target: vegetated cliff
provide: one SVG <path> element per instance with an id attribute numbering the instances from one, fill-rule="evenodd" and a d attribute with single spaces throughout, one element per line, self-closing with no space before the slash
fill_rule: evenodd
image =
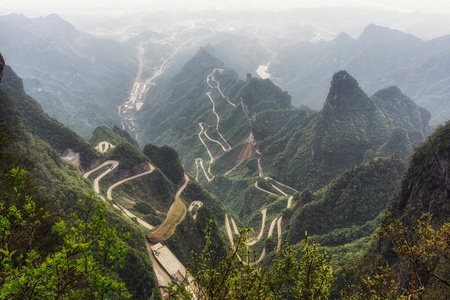
<path id="1" fill-rule="evenodd" d="M 5 76 L 2 85 L 4 89 L 8 94 L 21 114 L 23 122 L 28 131 L 50 144 L 52 148 L 61 153 L 65 151 L 69 148 L 81 154 L 80 164 L 83 169 L 87 169 L 101 157 L 99 153 L 77 134 L 54 118 L 49 117 L 47 113 L 42 109 L 41 105 L 24 92 L 22 79 L 18 77 L 10 67 L 6 65 L 5 72 Z"/>
<path id="2" fill-rule="evenodd" d="M 348 168 L 361 164 L 367 151 L 376 153 L 381 146 L 386 143 L 397 128 L 403 128 L 408 134 L 404 137 L 407 144 L 417 145 L 422 136 L 426 135 L 429 118 L 429 113 L 424 109 L 419 107 L 396 87 L 392 87 L 378 92 L 373 97 L 368 97 L 359 86 L 356 80 L 345 71 L 340 71 L 333 76 L 328 96 L 323 108 L 312 120 L 301 128 L 288 140 L 279 139 L 278 147 L 279 151 L 273 159 L 274 163 L 269 168 L 275 178 L 299 189 L 308 188 L 316 189 L 322 187 Z M 388 150 L 385 145 L 379 152 L 385 155 L 398 154 L 406 157 L 405 151 Z M 265 154 L 265 148 L 261 153 Z"/>
<path id="3" fill-rule="evenodd" d="M 448 258 L 448 225 L 450 221 L 450 151 L 450 121 L 444 125 L 439 126 L 433 134 L 420 146 L 413 151 L 408 169 L 405 173 L 400 185 L 400 189 L 392 199 L 387 211 L 387 215 L 382 220 L 382 232 L 388 232 L 376 241 L 361 262 L 357 265 L 358 270 L 353 270 L 348 274 L 357 273 L 367 274 L 371 272 L 376 273 L 379 266 L 393 268 L 396 275 L 392 279 L 391 283 L 383 288 L 416 289 L 421 286 L 425 287 L 421 296 L 427 299 L 448 299 L 450 277 L 448 272 L 450 265 Z M 418 222 L 424 214 L 431 214 L 430 224 L 432 229 L 418 231 Z M 422 218 L 421 224 L 427 224 Z"/>
<path id="4" fill-rule="evenodd" d="M 0 134 L 1 144 L 1 190 L 0 197 L 5 201 L 4 197 L 11 186 L 6 182 L 12 178 L 10 174 L 11 168 L 19 166 L 27 170 L 35 182 L 35 187 L 31 186 L 25 187 L 24 193 L 28 193 L 42 205 L 50 207 L 52 211 L 58 213 L 50 220 L 57 221 L 58 216 L 70 223 L 70 213 L 83 214 L 79 199 L 89 204 L 92 184 L 82 178 L 78 170 L 71 164 L 63 160 L 58 152 L 51 145 L 84 149 L 81 153 L 81 160 L 86 162 L 82 155 L 97 152 L 75 133 L 54 119 L 49 118 L 35 101 L 23 91 L 21 81 L 8 66 L 0 90 L 0 125 L 2 129 Z M 128 289 L 137 298 L 145 297 L 152 292 L 155 280 L 143 241 L 143 233 L 129 219 L 125 218 L 110 207 L 106 206 L 106 218 L 110 226 L 114 226 L 119 231 L 131 232 L 132 236 L 127 245 L 132 248 L 124 262 L 124 269 L 115 272 L 114 276 L 125 282 Z M 43 237 L 38 243 L 43 258 L 57 247 L 60 239 L 53 237 L 51 227 L 45 225 L 38 228 L 38 232 L 30 233 L 36 237 Z M 29 247 L 29 241 L 24 231 L 24 240 L 17 241 Z M 98 203 L 99 199 L 95 197 L 93 202 Z"/>
<path id="5" fill-rule="evenodd" d="M 296 244 L 304 238 L 305 232 L 327 249 L 333 259 L 333 264 L 341 264 L 362 254 L 360 246 L 370 244 L 373 234 L 379 223 L 383 213 L 393 196 L 398 190 L 400 180 L 405 170 L 405 164 L 397 155 L 389 158 L 379 157 L 347 170 L 336 178 L 330 184 L 315 192 L 308 190 L 295 194 L 294 198 L 295 208 L 289 214 L 285 214 L 288 228 L 288 239 L 291 244 Z"/>
<path id="6" fill-rule="evenodd" d="M 96 157 L 95 166 L 106 160 L 117 160 L 119 165 L 101 180 L 100 193 L 104 194 L 109 187 L 120 180 L 149 170 L 149 158 L 137 147 L 126 141 L 121 142 L 105 155 L 99 153 L 76 134 L 54 119 L 49 118 L 32 98 L 25 94 L 20 80 L 11 69 L 7 66 L 4 80 L 0 89 L 0 134 L 1 186 L 7 188 L 2 179 L 9 178 L 9 170 L 7 166 L 16 166 L 16 161 L 29 170 L 37 184 L 37 196 L 53 199 L 54 210 L 63 209 L 59 212 L 62 218 L 67 219 L 64 213 L 83 213 L 78 199 L 89 202 L 92 189 L 92 182 L 81 177 L 79 170 L 70 163 L 63 160 L 58 152 L 53 149 L 52 145 L 76 148 L 80 144 L 86 152 L 81 152 L 81 161 L 85 154 L 95 153 Z M 124 268 L 116 271 L 115 277 L 120 278 L 136 299 L 145 298 L 151 293 L 156 282 L 148 256 L 144 238 L 146 232 L 128 217 L 124 216 L 121 211 L 113 208 L 111 203 L 121 205 L 143 220 L 156 226 L 167 216 L 163 212 L 168 210 L 174 199 L 177 188 L 160 169 L 156 168 L 150 173 L 117 186 L 112 193 L 113 202 L 107 202 L 105 207 L 108 224 L 120 231 L 133 233 L 127 245 L 131 248 L 124 263 Z M 191 179 L 184 193 L 180 195 L 184 206 L 188 206 L 194 200 L 203 201 L 203 207 L 198 210 L 196 220 L 192 218 L 192 213 L 188 212 L 173 236 L 168 242 L 183 262 L 188 262 L 192 250 L 200 251 L 204 244 L 204 230 L 211 219 L 217 220 L 214 231 L 214 239 L 218 243 L 216 249 L 223 251 L 223 236 L 217 228 L 222 225 L 225 212 L 223 205 Z M 184 172 L 172 149 L 162 148 L 162 152 L 157 161 L 168 176 Z M 52 239 L 44 246 L 53 250 Z M 104 169 L 93 173 L 89 178 L 98 176 Z M 175 167 L 166 167 L 164 163 L 173 163 Z M 94 196 L 94 202 L 100 202 L 99 198 Z M 178 243 L 181 239 L 191 243 Z M 63 137 L 51 135 L 61 133 Z M 1 197 L 6 195 L 2 188 Z M 8 158 L 8 164 L 2 161 Z M 43 244 L 47 239 L 42 239 Z M 16 106 L 20 106 L 20 112 Z"/>
<path id="7" fill-rule="evenodd" d="M 450 133 L 450 121 L 444 125 L 439 126 L 436 130 L 421 146 L 416 149 L 411 157 L 410 166 L 405 174 L 402 184 L 400 193 L 395 197 L 390 210 L 394 217 L 404 221 L 410 225 L 413 225 L 421 213 L 428 212 L 433 215 L 432 223 L 436 226 L 441 226 L 446 222 L 450 222 Z"/>
<path id="8" fill-rule="evenodd" d="M 235 72 L 220 68 L 221 64 L 205 47 L 201 49 L 185 66 L 182 72 L 151 90 L 148 100 L 139 112 L 140 137 L 144 143 L 149 142 L 159 145 L 167 144 L 176 149 L 187 171 L 198 178 L 205 186 L 240 215 L 245 216 L 272 202 L 274 197 L 255 189 L 254 185 L 260 174 L 271 177 L 298 190 L 309 188 L 315 190 L 322 188 L 347 169 L 356 166 L 377 156 L 388 157 L 394 153 L 406 159 L 412 148 L 418 145 L 428 133 L 429 111 L 419 107 L 396 87 L 390 87 L 378 92 L 371 97 L 367 96 L 353 77 L 345 71 L 340 71 L 333 76 L 326 103 L 319 112 L 305 107 L 291 108 L 291 97 L 270 81 L 253 78 L 250 74 L 245 81 L 239 80 Z M 261 178 L 260 183 L 264 184 L 265 179 Z"/>

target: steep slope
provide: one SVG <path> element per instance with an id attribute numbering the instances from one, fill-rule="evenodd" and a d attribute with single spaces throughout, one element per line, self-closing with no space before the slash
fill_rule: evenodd
<path id="1" fill-rule="evenodd" d="M 77 146 L 88 148 L 80 137 L 55 120 L 49 118 L 40 108 L 38 104 L 21 89 L 20 80 L 8 66 L 0 90 L 0 109 L 1 139 L 6 132 L 7 142 L 0 144 L 16 157 L 0 155 L 2 170 L 1 178 L 10 178 L 10 168 L 20 166 L 25 168 L 36 182 L 34 198 L 39 199 L 45 199 L 52 211 L 56 212 L 56 216 L 70 222 L 69 213 L 83 214 L 83 209 L 78 200 L 90 203 L 92 186 L 79 175 L 79 171 L 70 163 L 61 158 L 60 154 L 45 140 L 48 136 L 46 129 L 55 133 L 61 132 L 68 137 L 67 143 Z M 106 211 L 106 220 L 120 231 L 131 232 L 132 236 L 127 245 L 132 247 L 124 263 L 124 268 L 115 272 L 115 276 L 125 282 L 129 291 L 134 294 L 136 299 L 144 297 L 151 292 L 154 286 L 154 277 L 143 242 L 142 231 L 128 220 L 107 206 Z M 43 255 L 47 249 L 51 253 L 57 244 L 50 227 L 42 226 L 34 235 L 39 238 L 43 235 L 40 243 L 45 244 Z M 6 186 L 2 183 L 0 197 L 5 201 Z M 83 158 L 84 152 L 88 156 L 94 149 L 81 152 L 81 161 L 87 161 Z M 34 127 L 33 120 L 42 120 L 41 126 Z M 57 221 L 53 216 L 50 220 Z M 28 132 L 29 127 L 34 132 Z M 17 111 L 20 104 L 20 113 Z M 99 199 L 94 199 L 95 204 Z"/>
<path id="2" fill-rule="evenodd" d="M 48 117 L 34 99 L 25 94 L 22 88 L 21 81 L 8 66 L 0 90 L 0 125 L 2 130 L 0 136 L 2 143 L 0 156 L 2 160 L 2 179 L 8 177 L 9 171 L 6 166 L 14 166 L 17 159 L 11 160 L 3 148 L 18 156 L 21 164 L 27 168 L 38 183 L 37 193 L 42 196 L 55 199 L 53 205 L 63 219 L 67 219 L 65 213 L 83 213 L 78 199 L 90 203 L 92 188 L 97 193 L 93 200 L 96 204 L 105 202 L 106 217 L 109 226 L 114 227 L 119 231 L 130 232 L 132 236 L 127 245 L 131 248 L 124 263 L 124 268 L 112 275 L 124 281 L 129 291 L 134 294 L 135 299 L 146 298 L 157 284 L 153 271 L 144 237 L 165 219 L 171 205 L 176 197 L 186 212 L 185 217 L 179 225 L 183 228 L 182 239 L 188 239 L 193 243 L 179 245 L 175 242 L 177 254 L 187 263 L 192 250 L 202 248 L 204 231 L 210 219 L 222 220 L 225 213 L 224 207 L 213 197 L 193 183 L 188 183 L 185 194 L 179 186 L 171 182 L 161 170 L 152 166 L 149 159 L 140 149 L 121 138 L 120 143 L 114 146 L 112 150 L 102 155 L 73 132 L 57 121 Z M 63 142 L 75 147 L 84 147 L 85 151 L 79 153 L 80 161 L 85 162 L 84 155 L 96 154 L 96 159 L 85 165 L 84 170 L 93 169 L 84 173 L 86 180 L 80 174 L 80 170 L 62 158 L 46 140 L 58 146 Z M 161 164 L 161 168 L 169 177 L 172 173 L 170 167 L 165 167 L 164 162 L 173 163 L 178 167 L 172 156 L 166 157 L 167 151 L 163 151 L 162 159 L 156 160 Z M 187 208 L 194 200 L 202 202 L 202 207 L 196 211 L 198 218 L 193 219 L 194 212 L 188 212 Z M 222 222 L 218 221 L 213 233 L 218 245 L 222 245 L 221 236 L 217 231 Z M 177 230 L 178 226 L 174 226 L 175 233 L 173 239 L 181 239 Z M 110 134 L 109 129 L 99 128 L 100 134 Z M 53 137 L 49 132 L 58 133 L 62 132 L 62 137 Z M 9 159 L 8 164 L 3 163 L 3 159 Z M 20 106 L 20 115 L 15 105 Z M 119 137 L 120 130 L 113 137 Z M 5 196 L 2 188 L 1 197 Z M 223 251 L 219 246 L 215 249 Z M 14 131 L 17 135 L 14 141 Z M 64 139 L 65 136 L 74 138 Z M 43 124 L 32 123 L 38 121 Z"/>
<path id="3" fill-rule="evenodd" d="M 83 168 L 89 168 L 96 160 L 100 158 L 100 154 L 96 151 L 77 134 L 54 118 L 49 117 L 42 108 L 35 100 L 25 93 L 22 80 L 18 77 L 10 67 L 6 65 L 5 72 L 5 77 L 2 83 L 3 87 L 13 100 L 16 107 L 21 112 L 24 124 L 30 132 L 47 142 L 58 152 L 62 153 L 68 149 L 70 149 L 81 154 L 80 165 Z"/>
<path id="4" fill-rule="evenodd" d="M 362 243 L 366 245 L 371 242 L 373 233 L 379 224 L 381 216 L 394 194 L 398 189 L 399 182 L 405 169 L 405 163 L 398 157 L 390 158 L 377 158 L 361 165 L 348 170 L 336 178 L 328 185 L 314 193 L 309 190 L 305 190 L 300 194 L 295 194 L 294 199 L 295 206 L 291 218 L 286 214 L 285 216 L 289 223 L 288 239 L 291 244 L 295 244 L 301 241 L 304 237 L 305 232 L 327 249 L 330 254 L 334 255 L 333 264 L 344 264 L 346 259 L 355 258 L 356 253 L 361 254 L 359 247 L 355 246 L 351 243 Z"/>
<path id="5" fill-rule="evenodd" d="M 323 108 L 310 123 L 300 130 L 289 140 L 284 142 L 284 149 L 277 154 L 275 163 L 268 168 L 273 170 L 273 176 L 279 180 L 300 189 L 307 187 L 315 189 L 326 184 L 349 167 L 357 165 L 363 162 L 366 152 L 376 152 L 391 136 L 395 128 L 402 128 L 408 132 L 407 142 L 416 145 L 427 132 L 429 114 L 425 109 L 419 107 L 396 87 L 392 87 L 378 92 L 370 98 L 363 92 L 354 78 L 344 71 L 340 71 L 334 75 L 326 101 Z M 384 153 L 390 155 L 391 151 Z M 261 152 L 265 155 L 265 149 Z"/>
<path id="6" fill-rule="evenodd" d="M 95 128 L 90 139 L 89 138 L 89 142 L 92 146 L 96 146 L 102 142 L 108 142 L 109 144 L 116 145 L 122 142 L 128 142 L 136 146 L 139 146 L 137 142 L 130 134 L 130 133 L 120 128 L 116 125 L 114 125 L 109 127 L 105 126 L 100 126 Z"/>
<path id="7" fill-rule="evenodd" d="M 239 80 L 233 71 L 217 68 L 220 62 L 209 53 L 207 48 L 202 48 L 174 79 L 162 83 L 152 91 L 140 113 L 141 141 L 170 145 L 176 149 L 186 170 L 242 217 L 251 214 L 274 200 L 275 195 L 286 196 L 277 191 L 266 178 L 271 178 L 297 190 L 308 188 L 315 190 L 321 188 L 350 167 L 356 166 L 377 156 L 389 156 L 396 153 L 406 158 L 412 148 L 417 145 L 427 133 L 430 116 L 426 109 L 420 108 L 396 87 L 390 87 L 377 93 L 371 97 L 367 96 L 354 78 L 345 71 L 334 74 L 326 103 L 319 113 L 305 107 L 291 108 L 291 96 L 268 80 L 255 79 L 249 74 L 245 82 Z M 396 139 L 403 136 L 404 149 L 396 151 Z M 261 192 L 260 188 L 265 185 L 270 193 Z"/>
<path id="8" fill-rule="evenodd" d="M 436 130 L 422 145 L 415 149 L 411 157 L 410 164 L 401 182 L 400 189 L 392 199 L 387 211 L 387 215 L 382 220 L 381 232 L 380 237 L 371 245 L 370 250 L 349 274 L 365 274 L 379 270 L 388 266 L 396 272 L 390 284 L 376 290 L 384 292 L 389 289 L 397 289 L 401 292 L 405 290 L 414 290 L 423 287 L 420 292 L 420 296 L 427 299 L 448 299 L 449 290 L 448 231 L 448 226 L 450 222 L 450 196 L 449 168 L 450 125 L 448 121 L 445 125 L 439 126 Z M 421 217 L 424 213 L 430 215 L 429 223 Z M 431 227 L 424 227 L 427 223 Z M 419 227 L 426 230 L 419 231 Z"/>

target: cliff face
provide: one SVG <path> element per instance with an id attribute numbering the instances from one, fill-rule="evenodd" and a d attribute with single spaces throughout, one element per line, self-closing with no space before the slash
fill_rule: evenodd
<path id="1" fill-rule="evenodd" d="M 0 54 L 0 83 L 3 76 L 3 69 L 5 65 L 5 62 L 3 57 L 1 53 Z"/>
<path id="2" fill-rule="evenodd" d="M 398 217 L 410 221 L 416 220 L 421 213 L 428 212 L 432 213 L 433 217 L 433 222 L 437 225 L 441 225 L 449 220 L 450 212 L 450 177 L 449 173 L 450 161 L 450 121 L 446 125 L 439 127 L 433 135 L 421 146 L 417 148 L 411 159 L 411 164 L 403 180 L 401 193 L 396 199 L 393 210 Z"/>

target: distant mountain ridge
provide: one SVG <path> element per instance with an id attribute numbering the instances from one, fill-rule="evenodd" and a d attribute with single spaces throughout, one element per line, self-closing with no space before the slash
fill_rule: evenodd
<path id="1" fill-rule="evenodd" d="M 448 35 L 428 41 L 424 41 L 410 34 L 372 24 L 367 26 L 359 37 L 354 39 L 344 33 L 340 34 L 332 41 L 313 43 L 304 42 L 290 46 L 280 51 L 277 55 L 277 59 L 270 64 L 269 71 L 272 75 L 271 79 L 292 95 L 292 101 L 294 105 L 304 104 L 316 109 L 320 108 L 325 97 L 329 77 L 334 73 L 340 70 L 346 70 L 357 78 L 364 90 L 370 93 L 389 86 L 396 85 L 420 105 L 425 107 L 432 113 L 431 124 L 443 123 L 450 118 L 450 108 L 447 100 L 450 95 L 448 84 L 450 77 L 449 73 L 450 39 Z"/>
<path id="2" fill-rule="evenodd" d="M 7 61 L 23 79 L 26 91 L 37 100 L 50 115 L 57 118 L 79 133 L 87 140 L 95 126 L 121 122 L 116 107 L 126 101 L 128 97 L 128 90 L 132 85 L 138 69 L 138 63 L 135 50 L 133 46 L 111 40 L 101 39 L 79 31 L 72 25 L 56 15 L 31 19 L 21 15 L 12 14 L 0 17 L 0 24 L 2 28 L 0 35 L 0 48 Z"/>

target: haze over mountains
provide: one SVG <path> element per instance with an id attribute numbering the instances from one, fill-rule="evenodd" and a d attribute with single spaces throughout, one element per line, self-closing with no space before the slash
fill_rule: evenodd
<path id="1" fill-rule="evenodd" d="M 161 10 L 148 9 L 150 2 L 138 9 L 130 3 L 113 3 L 95 17 L 89 10 L 102 3 L 79 4 L 78 10 L 70 12 L 71 2 L 56 6 L 76 27 L 56 14 L 31 19 L 21 14 L 0 15 L 0 50 L 7 64 L 0 88 L 0 201 L 8 208 L 20 198 L 11 175 L 17 166 L 29 172 L 24 175 L 32 184 L 22 188 L 46 208 L 51 201 L 58 216 L 44 223 L 49 232 L 56 220 L 72 221 L 68 213 L 83 214 L 83 207 L 77 200 L 104 205 L 106 226 L 134 233 L 124 245 L 131 248 L 123 267 L 109 272 L 133 294 L 133 299 L 147 299 L 155 286 L 166 296 L 169 283 L 186 284 L 185 266 L 192 267 L 192 251 L 199 254 L 208 240 L 218 257 L 223 258 L 229 246 L 233 253 L 241 228 L 254 228 L 245 244 L 250 253 L 241 253 L 237 265 L 268 267 L 279 256 L 284 240 L 303 256 L 305 234 L 329 254 L 325 262 L 333 268 L 334 283 L 323 290 L 331 299 L 339 299 L 342 292 L 361 300 L 372 294 L 407 295 L 414 293 L 442 300 L 450 294 L 443 282 L 449 282 L 448 261 L 437 255 L 418 264 L 434 267 L 412 274 L 399 257 L 403 255 L 380 234 L 375 242 L 373 236 L 381 226 L 403 221 L 413 242 L 419 246 L 424 237 L 412 229 L 422 213 L 430 213 L 431 224 L 436 231 L 449 222 L 450 185 L 449 179 L 450 59 L 449 10 L 408 8 L 403 0 L 398 3 L 355 1 L 353 7 L 333 7 L 332 1 L 321 1 L 324 7 L 292 7 L 293 1 L 280 2 L 276 11 L 267 5 L 249 12 L 258 3 L 250 1 L 236 10 L 229 9 L 240 3 L 230 1 L 223 10 L 214 0 L 206 6 L 193 1 L 189 11 L 169 0 Z M 35 248 L 42 257 L 50 257 L 63 243 L 53 231 L 45 240 L 14 244 L 20 254 Z M 387 267 L 388 283 L 374 292 L 364 285 Z M 99 287 L 83 285 L 88 279 L 72 287 L 83 296 L 94 292 Z M 19 240 L 28 238 L 28 228 L 18 226 Z M 12 217 L 0 206 L 1 217 L 9 222 Z M 20 298 L 20 290 L 6 290 L 2 282 L 2 290 Z M 434 240 L 429 243 L 438 248 L 448 242 Z M 272 297 L 286 298 L 268 286 Z M 290 292 L 297 288 L 291 284 L 281 289 Z M 41 261 L 34 261 L 33 268 L 41 268 Z M 37 286 L 46 278 L 38 275 Z"/>

